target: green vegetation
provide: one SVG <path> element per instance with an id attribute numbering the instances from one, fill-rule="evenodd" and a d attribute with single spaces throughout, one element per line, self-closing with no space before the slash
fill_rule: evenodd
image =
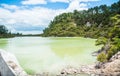
<path id="1" fill-rule="evenodd" d="M 0 38 L 9 38 L 17 36 L 21 36 L 22 34 L 19 33 L 13 34 L 10 32 L 8 30 L 4 25 L 0 25 Z"/>
<path id="2" fill-rule="evenodd" d="M 114 26 L 110 29 L 112 30 L 109 30 L 108 34 L 107 32 L 108 37 L 100 38 L 97 40 L 98 46 L 99 44 L 102 45 L 100 44 L 105 45 L 101 48 L 107 48 L 106 47 L 107 44 L 109 48 L 105 50 L 103 49 L 103 50 L 106 54 L 107 55 L 106 59 L 108 60 L 115 54 L 119 51 L 120 51 L 120 15 L 115 15 L 115 16 L 111 18 L 112 26 Z M 100 58 L 103 58 L 100 56 L 102 53 L 98 55 L 98 60 L 101 62 L 104 62 L 102 61 L 101 60 Z"/>
<path id="3" fill-rule="evenodd" d="M 103 62 L 107 61 L 107 57 L 105 53 L 103 53 L 103 52 L 99 54 L 97 58 L 98 61 Z"/>
<path id="4" fill-rule="evenodd" d="M 113 29 L 112 23 L 109 19 L 115 15 L 120 13 L 120 1 L 117 1 L 119 2 L 113 4 L 110 6 L 102 5 L 98 7 L 99 6 L 97 6 L 93 8 L 91 8 L 87 10 L 79 11 L 75 10 L 74 12 L 64 13 L 57 16 L 53 19 L 54 20 L 50 22 L 49 27 L 44 30 L 43 36 L 55 36 L 53 37 L 60 36 L 58 37 L 64 36 L 62 37 L 66 36 L 71 37 L 75 36 L 88 37 L 93 38 L 104 37 L 108 37 L 107 32 L 109 32 L 109 29 L 110 31 L 112 27 Z"/>
<path id="5" fill-rule="evenodd" d="M 3 38 L 14 37 L 13 33 L 12 35 L 11 32 L 8 32 L 7 28 L 3 25 L 0 25 L 0 38 Z"/>

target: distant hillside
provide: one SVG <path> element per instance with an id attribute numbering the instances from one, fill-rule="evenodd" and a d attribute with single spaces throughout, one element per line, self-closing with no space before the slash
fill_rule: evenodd
<path id="1" fill-rule="evenodd" d="M 65 36 L 71 37 L 78 36 L 86 37 L 97 38 L 101 36 L 105 36 L 107 35 L 106 33 L 110 31 L 108 30 L 111 30 L 113 26 L 112 25 L 112 21 L 111 23 L 110 18 L 116 15 L 116 14 L 120 14 L 120 1 L 117 1 L 119 2 L 113 4 L 110 6 L 103 5 L 94 7 L 95 8 L 91 8 L 87 10 L 79 11 L 75 10 L 74 12 L 64 13 L 59 15 L 55 17 L 53 21 L 50 22 L 49 27 L 44 30 L 43 36 L 52 36 L 56 37 L 56 36 L 60 37 Z"/>

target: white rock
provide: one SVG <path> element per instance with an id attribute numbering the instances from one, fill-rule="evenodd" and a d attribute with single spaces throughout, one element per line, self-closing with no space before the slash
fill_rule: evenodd
<path id="1" fill-rule="evenodd" d="M 19 64 L 19 63 L 16 58 L 15 55 L 12 54 L 5 51 L 1 49 L 0 48 L 0 53 L 2 57 L 7 64 L 10 69 L 14 72 L 16 76 L 28 76 L 26 72 L 23 70 Z"/>

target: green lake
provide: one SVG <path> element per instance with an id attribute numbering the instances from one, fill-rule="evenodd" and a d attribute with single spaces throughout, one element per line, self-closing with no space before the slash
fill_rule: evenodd
<path id="1" fill-rule="evenodd" d="M 67 66 L 72 66 L 76 67 L 82 65 L 89 64 L 93 64 L 96 60 L 96 58 L 92 56 L 91 55 L 92 52 L 98 50 L 99 47 L 95 46 L 95 39 L 86 38 L 76 37 L 49 37 L 43 38 L 45 37 L 14 37 L 16 38 L 0 39 L 0 49 L 3 49 L 14 54 L 17 58 L 20 64 L 23 68 L 26 71 L 31 74 L 32 73 L 36 73 L 47 72 L 56 73 L 62 69 L 63 68 Z"/>

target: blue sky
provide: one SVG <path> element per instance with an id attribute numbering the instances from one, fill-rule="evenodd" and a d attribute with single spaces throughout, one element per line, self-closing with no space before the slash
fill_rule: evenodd
<path id="1" fill-rule="evenodd" d="M 33 34 L 42 33 L 43 29 L 47 27 L 48 27 L 49 22 L 57 15 L 58 15 L 65 12 L 71 12 L 76 9 L 79 10 L 87 10 L 87 9 L 92 7 L 101 5 L 103 4 L 110 5 L 115 2 L 120 1 L 118 0 L 0 0 L 0 23 L 1 25 L 5 25 L 8 29 L 15 33 L 15 32 L 19 32 L 25 34 Z"/>

